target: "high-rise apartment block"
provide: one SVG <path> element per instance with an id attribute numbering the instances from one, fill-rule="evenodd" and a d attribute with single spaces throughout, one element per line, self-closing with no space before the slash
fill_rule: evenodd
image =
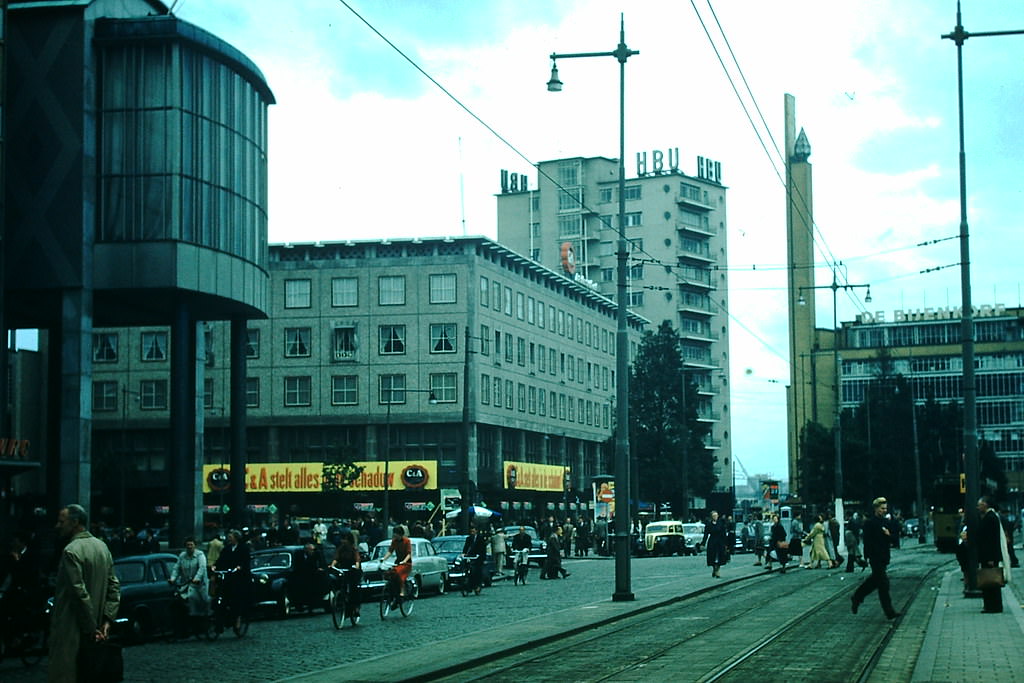
<path id="1" fill-rule="evenodd" d="M 728 380 L 728 322 L 726 200 L 720 163 L 698 156 L 695 176 L 680 171 L 678 150 L 637 154 L 636 175 L 625 182 L 624 232 L 630 246 L 628 266 L 629 309 L 652 322 L 652 328 L 667 320 L 679 332 L 687 375 L 700 389 L 699 418 L 713 425 L 705 446 L 714 452 L 718 491 L 729 491 L 732 481 Z M 578 157 L 540 162 L 534 190 L 525 175 L 502 173 L 502 190 L 497 199 L 497 241 L 541 264 L 562 272 L 614 301 L 616 294 L 617 243 L 619 236 L 618 160 Z"/>

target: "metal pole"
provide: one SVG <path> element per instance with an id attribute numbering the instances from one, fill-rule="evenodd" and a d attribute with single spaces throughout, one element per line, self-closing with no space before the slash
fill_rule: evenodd
<path id="1" fill-rule="evenodd" d="M 394 388 L 393 384 L 394 378 L 391 379 L 392 383 L 389 389 L 386 413 L 385 440 L 386 444 L 384 455 L 384 483 L 383 508 L 382 512 L 383 520 L 383 527 L 386 534 L 387 527 L 390 520 L 389 509 L 389 474 L 390 452 L 391 439 L 390 430 L 390 425 L 391 405 L 393 397 Z"/>
<path id="2" fill-rule="evenodd" d="M 838 326 L 837 305 L 837 292 L 839 288 L 837 281 L 836 268 L 833 264 L 833 278 L 831 287 L 833 299 L 833 351 L 834 373 L 834 433 L 835 469 L 834 478 L 835 500 L 835 518 L 839 525 L 839 538 L 843 540 L 845 522 L 843 498 L 842 445 L 840 365 L 839 351 L 840 331 Z"/>

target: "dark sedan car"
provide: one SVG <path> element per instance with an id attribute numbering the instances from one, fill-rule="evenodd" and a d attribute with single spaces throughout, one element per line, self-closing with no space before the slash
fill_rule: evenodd
<path id="1" fill-rule="evenodd" d="M 251 552 L 250 565 L 254 580 L 253 597 L 254 609 L 259 612 L 270 613 L 283 618 L 288 615 L 297 607 L 306 608 L 327 608 L 327 597 L 328 585 L 326 576 L 303 577 L 301 586 L 296 584 L 296 570 L 300 563 L 305 547 L 300 545 L 290 545 L 269 548 Z M 314 552 L 321 553 L 318 547 Z"/>
<path id="2" fill-rule="evenodd" d="M 534 563 L 539 567 L 543 567 L 545 563 L 547 554 L 546 550 L 547 546 L 546 541 L 541 539 L 536 529 L 532 526 L 526 526 L 521 526 L 530 537 L 531 541 L 531 547 L 529 551 L 529 562 Z M 514 538 L 520 531 L 520 525 L 511 525 L 504 528 L 506 539 L 507 548 L 506 559 L 506 566 L 511 568 L 514 556 L 512 545 Z"/>
<path id="3" fill-rule="evenodd" d="M 169 552 L 143 555 L 136 555 L 119 558 L 114 563 L 114 572 L 120 582 L 120 602 L 118 618 L 127 620 L 128 637 L 134 640 L 143 640 L 170 632 L 172 628 L 171 607 L 174 590 L 168 582 L 173 567 L 177 561 L 177 557 Z"/>
<path id="4" fill-rule="evenodd" d="M 462 553 L 467 536 L 463 535 L 437 536 L 432 541 L 438 555 L 444 557 L 448 563 L 447 589 L 458 590 L 465 578 L 463 573 L 453 568 L 455 561 Z M 482 577 L 484 586 L 491 586 L 496 572 L 493 556 L 489 554 L 485 557 Z"/>

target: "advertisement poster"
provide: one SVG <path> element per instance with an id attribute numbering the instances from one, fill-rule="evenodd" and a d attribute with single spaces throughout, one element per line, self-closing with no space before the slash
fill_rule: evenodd
<path id="1" fill-rule="evenodd" d="M 507 490 L 521 490 L 538 491 L 561 492 L 565 490 L 565 482 L 570 468 L 558 465 L 549 465 L 512 461 L 504 461 L 504 485 Z"/>
<path id="2" fill-rule="evenodd" d="M 333 465 L 313 462 L 301 463 L 250 463 L 246 465 L 245 488 L 247 493 L 314 493 L 338 490 L 349 492 L 383 491 L 386 474 L 389 491 L 437 490 L 437 464 L 436 460 L 416 461 L 397 460 L 388 462 L 372 461 L 362 461 L 354 462 L 363 470 L 351 481 L 335 487 L 330 471 Z M 203 470 L 203 493 L 215 493 L 229 490 L 230 467 L 226 465 L 204 465 Z"/>

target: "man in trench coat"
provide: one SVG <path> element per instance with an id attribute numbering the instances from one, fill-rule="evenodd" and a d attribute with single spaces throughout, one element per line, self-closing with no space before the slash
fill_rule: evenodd
<path id="1" fill-rule="evenodd" d="M 56 580 L 53 611 L 51 618 L 50 649 L 48 677 L 51 682 L 76 682 L 77 657 L 80 645 L 85 639 L 105 640 L 118 611 L 119 603 L 119 582 L 113 571 L 113 561 L 109 550 L 105 544 L 88 532 L 88 516 L 82 505 L 72 504 L 60 510 L 55 530 L 62 539 L 70 539 L 61 554 Z"/>

